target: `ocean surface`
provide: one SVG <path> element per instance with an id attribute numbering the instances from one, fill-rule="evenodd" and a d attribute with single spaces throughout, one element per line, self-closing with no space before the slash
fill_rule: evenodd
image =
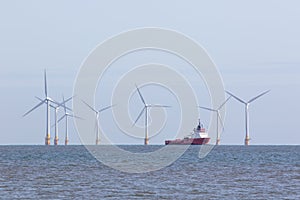
<path id="1" fill-rule="evenodd" d="M 300 199 L 300 146 L 221 146 L 214 148 L 208 156 L 202 159 L 198 158 L 199 147 L 193 145 L 174 163 L 160 170 L 146 173 L 128 173 L 119 171 L 104 165 L 98 161 L 82 146 L 0 146 L 0 199 L 232 199 Z M 129 151 L 139 152 L 152 151 L 163 146 L 122 146 Z"/>

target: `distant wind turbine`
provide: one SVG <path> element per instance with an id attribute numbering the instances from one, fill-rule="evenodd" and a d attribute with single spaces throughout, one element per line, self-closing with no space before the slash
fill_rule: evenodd
<path id="1" fill-rule="evenodd" d="M 54 145 L 58 145 L 58 119 L 57 115 L 58 115 L 59 108 L 64 106 L 64 103 L 65 103 L 71 100 L 74 97 L 71 97 L 66 100 L 65 101 L 65 102 L 59 103 L 56 105 L 49 104 L 51 105 L 49 106 L 55 110 L 55 125 L 54 123 L 55 128 L 55 132 Z M 44 101 L 41 98 L 37 97 L 36 98 L 42 102 Z M 70 108 L 66 107 L 66 109 L 71 110 Z"/>
<path id="2" fill-rule="evenodd" d="M 145 135 L 144 144 L 147 145 L 148 145 L 149 141 L 148 134 L 148 114 L 149 110 L 147 109 L 154 107 L 170 107 L 170 106 L 155 104 L 147 104 L 144 99 L 137 85 L 136 84 L 136 88 L 140 97 L 141 100 L 144 105 L 144 107 L 138 116 L 133 125 L 135 125 L 137 121 L 138 121 L 144 112 L 145 110 Z"/>
<path id="3" fill-rule="evenodd" d="M 66 127 L 65 138 L 65 145 L 68 145 L 69 140 L 68 135 L 68 117 L 78 118 L 79 119 L 83 119 L 79 117 L 74 115 L 67 112 L 67 108 L 65 104 L 67 102 L 64 99 L 64 95 L 63 97 L 63 102 L 64 114 L 58 121 L 59 123 L 62 119 L 63 121 L 63 118 L 66 118 L 65 121 L 66 122 L 65 127 L 66 125 L 65 129 Z"/>
<path id="4" fill-rule="evenodd" d="M 84 101 L 82 100 L 83 103 L 87 106 L 94 112 L 95 112 L 96 116 L 95 128 L 96 130 L 96 143 L 94 144 L 98 145 L 100 142 L 99 127 L 99 118 L 100 113 L 116 105 L 111 105 L 103 108 L 99 110 L 94 109 L 94 108 Z"/>
<path id="5" fill-rule="evenodd" d="M 219 145 L 220 144 L 220 140 L 219 125 L 219 119 L 220 121 L 223 129 L 224 127 L 224 125 L 221 118 L 220 111 L 222 108 L 228 101 L 231 97 L 231 96 L 227 98 L 225 102 L 222 103 L 219 107 L 215 109 L 206 107 L 199 106 L 199 108 L 200 108 L 214 112 L 217 114 L 217 136 L 216 145 Z"/>
<path id="6" fill-rule="evenodd" d="M 271 91 L 269 90 L 266 91 L 254 97 L 248 101 L 247 102 L 241 99 L 228 91 L 226 91 L 226 92 L 237 100 L 245 105 L 245 128 L 246 132 L 245 141 L 245 145 L 249 145 L 250 138 L 249 133 L 249 107 L 251 103 L 261 97 Z"/>
<path id="7" fill-rule="evenodd" d="M 47 85 L 47 81 L 46 70 L 44 70 L 44 85 L 45 99 L 23 115 L 23 117 L 24 117 L 40 106 L 45 103 L 47 107 L 46 108 L 46 130 L 45 145 L 50 145 L 50 103 L 53 103 L 57 105 L 58 103 L 53 100 L 48 96 Z"/>

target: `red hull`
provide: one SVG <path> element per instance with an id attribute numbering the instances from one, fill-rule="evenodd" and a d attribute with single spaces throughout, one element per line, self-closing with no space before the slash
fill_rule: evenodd
<path id="1" fill-rule="evenodd" d="M 184 139 L 180 139 L 172 140 L 167 140 L 165 141 L 165 145 L 200 145 L 207 144 L 209 142 L 210 138 L 188 138 Z"/>

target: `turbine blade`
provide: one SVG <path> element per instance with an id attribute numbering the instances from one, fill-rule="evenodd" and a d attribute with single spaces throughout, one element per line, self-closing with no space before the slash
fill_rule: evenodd
<path id="1" fill-rule="evenodd" d="M 74 96 L 70 97 L 66 100 L 64 100 L 64 101 L 60 103 L 56 102 L 53 103 L 55 103 L 60 107 L 64 107 L 64 104 L 71 100 L 73 97 Z M 65 105 L 66 109 L 67 109 L 71 111 L 73 111 L 71 109 L 66 106 Z"/>
<path id="2" fill-rule="evenodd" d="M 218 111 L 210 108 L 199 106 L 199 108 L 211 111 L 215 112 Z"/>
<path id="3" fill-rule="evenodd" d="M 268 93 L 269 92 L 271 91 L 269 90 L 266 91 L 255 97 L 248 101 L 248 103 L 250 103 L 254 101 L 264 95 Z"/>
<path id="4" fill-rule="evenodd" d="M 101 109 L 98 111 L 99 113 L 104 111 L 116 105 L 111 105 L 106 107 L 105 107 Z"/>
<path id="5" fill-rule="evenodd" d="M 157 104 L 152 104 L 148 106 L 151 107 L 161 107 L 168 108 L 172 106 L 170 106 Z"/>
<path id="6" fill-rule="evenodd" d="M 246 104 L 248 103 L 244 101 L 233 94 L 228 91 L 225 92 L 227 93 L 231 96 L 235 98 L 237 100 L 244 104 Z"/>
<path id="7" fill-rule="evenodd" d="M 72 109 L 68 107 L 61 103 L 55 102 L 57 101 L 49 100 L 51 102 L 57 105 L 56 107 L 62 107 L 67 110 L 72 111 Z"/>
<path id="8" fill-rule="evenodd" d="M 47 88 L 47 81 L 46 68 L 44 71 L 44 85 L 45 89 L 44 87 L 45 91 L 45 97 L 49 96 L 48 95 Z"/>
<path id="9" fill-rule="evenodd" d="M 74 96 L 70 97 L 63 102 L 61 103 L 66 103 L 72 99 L 73 99 Z"/>
<path id="10" fill-rule="evenodd" d="M 48 102 L 49 100 L 50 102 L 56 104 L 54 105 L 58 105 L 56 107 L 65 107 L 67 110 L 72 111 L 72 109 L 68 107 L 63 105 L 63 103 L 59 103 L 50 98 L 48 98 Z M 51 107 L 55 107 L 54 106 L 53 106 L 50 104 Z"/>
<path id="11" fill-rule="evenodd" d="M 42 102 L 43 100 L 44 102 L 44 100 L 36 96 L 35 97 L 35 98 Z"/>
<path id="12" fill-rule="evenodd" d="M 84 119 L 78 116 L 76 116 L 72 114 L 67 114 L 67 116 L 79 119 L 83 120 Z"/>
<path id="13" fill-rule="evenodd" d="M 97 113 L 99 112 L 96 110 L 91 106 L 83 100 L 81 100 L 84 104 L 88 106 L 91 110 Z"/>
<path id="14" fill-rule="evenodd" d="M 64 95 L 62 95 L 63 102 L 63 106 L 65 113 L 67 113 L 66 106 L 65 107 L 65 102 Z"/>
<path id="15" fill-rule="evenodd" d="M 42 103 L 43 105 L 46 100 L 44 100 L 38 104 L 31 109 L 22 116 L 24 117 L 34 110 L 38 107 L 42 105 Z"/>
<path id="16" fill-rule="evenodd" d="M 36 96 L 34 97 L 42 102 L 43 101 L 45 101 L 40 98 Z M 55 109 L 58 108 L 56 107 L 51 104 L 49 104 L 49 106 Z M 50 102 L 57 103 L 53 101 L 48 99 Z"/>
<path id="17" fill-rule="evenodd" d="M 227 103 L 232 96 L 230 95 L 223 104 L 220 105 L 218 109 L 219 110 Z"/>
<path id="18" fill-rule="evenodd" d="M 67 110 L 71 111 L 73 110 L 64 104 L 68 101 L 64 100 L 66 101 L 61 103 L 54 101 L 53 104 L 54 102 L 57 106 L 58 107 L 62 107 Z"/>
<path id="19" fill-rule="evenodd" d="M 52 103 L 58 106 L 59 106 L 59 103 L 56 101 L 48 97 L 47 100 Z"/>
<path id="20" fill-rule="evenodd" d="M 59 123 L 62 119 L 66 117 L 68 115 L 63 115 L 57 122 Z"/>
<path id="21" fill-rule="evenodd" d="M 146 104 L 146 103 L 137 85 L 135 85 L 139 94 L 139 95 L 141 99 L 145 106 Z"/>
<path id="22" fill-rule="evenodd" d="M 72 109 L 66 106 L 62 106 L 67 110 L 72 111 Z"/>
<path id="23" fill-rule="evenodd" d="M 146 108 L 145 106 L 140 113 L 132 126 L 134 126 L 136 123 L 140 118 L 144 112 L 144 111 Z"/>

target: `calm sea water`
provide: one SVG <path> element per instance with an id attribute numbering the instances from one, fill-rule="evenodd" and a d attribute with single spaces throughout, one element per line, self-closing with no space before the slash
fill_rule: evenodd
<path id="1" fill-rule="evenodd" d="M 204 159 L 198 159 L 198 147 L 192 145 L 181 158 L 171 165 L 158 171 L 140 174 L 130 174 L 112 169 L 102 164 L 90 155 L 84 146 L 49 146 L 0 146 L 0 199 L 15 199 L 19 198 L 26 199 L 300 199 L 300 146 L 218 146 Z M 124 146 L 125 149 L 136 151 L 155 150 L 159 146 Z"/>

